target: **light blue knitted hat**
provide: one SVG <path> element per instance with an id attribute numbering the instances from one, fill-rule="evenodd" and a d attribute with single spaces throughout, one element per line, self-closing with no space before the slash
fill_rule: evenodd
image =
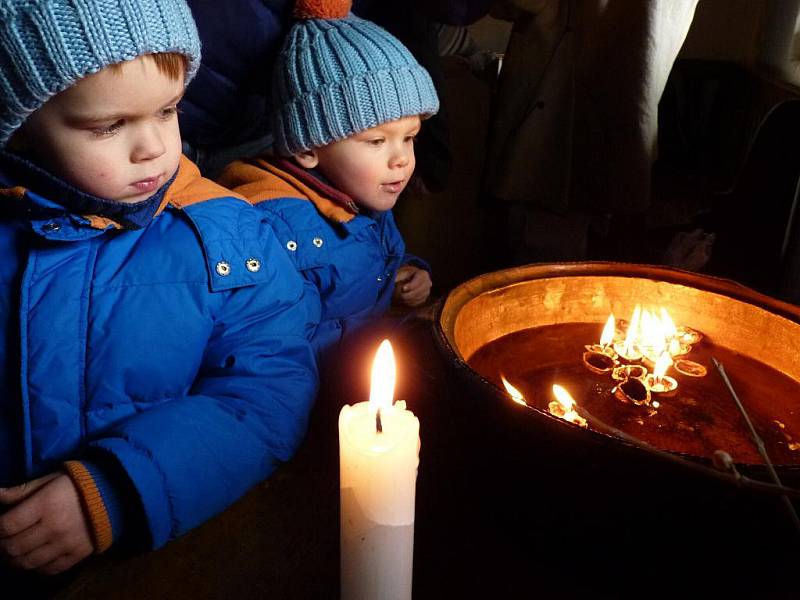
<path id="1" fill-rule="evenodd" d="M 366 129 L 394 120 L 413 115 L 430 116 L 439 110 L 439 102 L 436 91 L 428 73 L 399 40 L 375 24 L 357 17 L 349 12 L 350 0 L 298 0 L 294 13 L 299 20 L 288 33 L 274 68 L 272 126 L 275 139 L 274 148 L 277 153 L 286 156 L 343 139 Z"/>
<path id="2" fill-rule="evenodd" d="M 133 59 L 143 54 L 172 52 L 184 54 L 188 60 L 186 83 L 194 76 L 200 64 L 200 42 L 194 21 L 185 0 L 0 0 L 0 149 L 27 117 L 57 93 L 69 87 L 82 78 L 109 65 Z"/>

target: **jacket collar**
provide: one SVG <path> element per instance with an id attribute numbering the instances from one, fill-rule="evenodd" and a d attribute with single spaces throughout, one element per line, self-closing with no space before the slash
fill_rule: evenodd
<path id="1" fill-rule="evenodd" d="M 269 190 L 264 197 L 260 197 L 256 201 L 265 200 L 284 196 L 288 193 L 293 193 L 306 198 L 314 204 L 319 212 L 329 220 L 336 223 L 344 224 L 353 220 L 355 216 L 359 214 L 359 208 L 351 197 L 336 189 L 313 172 L 304 169 L 288 160 L 280 158 L 256 158 L 248 161 L 258 169 L 266 171 L 278 178 L 286 189 Z M 238 177 L 238 171 L 233 174 Z"/>
<path id="2" fill-rule="evenodd" d="M 169 206 L 181 209 L 201 201 L 213 198 L 231 197 L 244 200 L 241 196 L 201 176 L 198 167 L 183 155 L 176 174 L 150 198 L 133 204 L 114 202 L 86 194 L 49 174 L 29 161 L 7 152 L 0 152 L 0 196 L 9 196 L 20 200 L 27 199 L 26 213 L 30 219 L 44 219 L 72 214 L 82 216 L 92 228 L 104 230 L 110 227 L 121 229 L 137 229 L 143 227 Z M 35 185 L 36 193 L 29 188 Z"/>
<path id="3" fill-rule="evenodd" d="M 167 191 L 174 180 L 174 176 L 150 197 L 144 200 L 134 203 L 115 202 L 86 193 L 74 187 L 23 157 L 3 150 L 0 154 L 0 185 L 9 186 L 14 182 L 29 192 L 28 196 L 31 202 L 32 216 L 48 217 L 63 214 L 85 215 L 91 222 L 94 216 L 105 222 L 118 224 L 121 228 L 138 229 L 150 222 L 158 210 Z"/>

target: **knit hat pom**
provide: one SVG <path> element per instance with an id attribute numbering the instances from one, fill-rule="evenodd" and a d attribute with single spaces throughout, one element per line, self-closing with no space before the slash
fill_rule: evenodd
<path id="1" fill-rule="evenodd" d="M 294 14 L 295 18 L 300 19 L 338 19 L 345 18 L 351 10 L 352 0 L 297 0 L 295 5 Z"/>

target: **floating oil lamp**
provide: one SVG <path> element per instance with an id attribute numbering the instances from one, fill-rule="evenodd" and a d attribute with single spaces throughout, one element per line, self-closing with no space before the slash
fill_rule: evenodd
<path id="1" fill-rule="evenodd" d="M 611 371 L 619 364 L 617 359 L 618 355 L 612 347 L 615 329 L 615 322 L 613 312 L 609 317 L 602 332 L 599 344 L 585 345 L 586 350 L 583 354 L 583 362 L 587 369 L 596 374 L 605 374 Z"/>
<path id="2" fill-rule="evenodd" d="M 613 345 L 615 334 L 615 319 L 613 313 L 609 315 L 601 335 L 599 344 L 585 345 L 587 352 L 592 352 L 605 354 L 616 360 L 617 358 L 617 354 L 614 350 Z"/>
<path id="3" fill-rule="evenodd" d="M 639 323 L 641 316 L 641 307 L 637 304 L 634 309 L 631 320 L 628 324 L 624 341 L 614 343 L 613 348 L 623 362 L 636 362 L 642 358 L 641 353 L 635 344 L 639 328 Z"/>
<path id="4" fill-rule="evenodd" d="M 605 374 L 613 371 L 614 368 L 619 364 L 617 360 L 605 353 L 599 352 L 585 351 L 582 357 L 583 363 L 587 369 L 596 374 Z"/>
<path id="5" fill-rule="evenodd" d="M 703 338 L 702 333 L 686 326 L 680 326 L 676 328 L 676 336 L 680 343 L 686 344 L 691 346 L 700 342 Z"/>
<path id="6" fill-rule="evenodd" d="M 636 341 L 636 345 L 640 350 L 642 354 L 642 361 L 648 368 L 652 369 L 658 358 L 668 349 L 668 323 L 666 323 L 655 314 L 646 309 L 642 313 L 638 335 Z"/>
<path id="7" fill-rule="evenodd" d="M 694 361 L 687 359 L 676 359 L 672 367 L 680 374 L 691 377 L 705 377 L 707 373 L 706 367 Z"/>
<path id="8" fill-rule="evenodd" d="M 514 386 L 510 383 L 508 381 L 505 377 L 501 375 L 501 380 L 509 395 L 513 401 L 524 406 L 527 406 L 525 399 L 521 392 Z"/>
<path id="9" fill-rule="evenodd" d="M 692 345 L 686 344 L 679 341 L 678 338 L 671 338 L 668 344 L 668 349 L 669 353 L 672 357 L 676 357 L 683 356 L 690 353 L 692 350 Z"/>
<path id="10" fill-rule="evenodd" d="M 647 375 L 647 369 L 641 365 L 622 365 L 613 369 L 612 374 L 612 378 L 616 381 L 623 381 L 630 378 L 641 379 Z"/>
<path id="11" fill-rule="evenodd" d="M 663 396 L 670 396 L 675 394 L 678 384 L 675 379 L 665 374 L 667 369 L 672 363 L 672 357 L 665 351 L 657 361 L 654 368 L 653 373 L 646 376 L 644 381 L 651 393 Z"/>
<path id="12" fill-rule="evenodd" d="M 555 401 L 551 401 L 548 405 L 549 412 L 553 415 L 585 428 L 588 426 L 586 419 L 584 418 L 575 411 L 575 402 L 567 390 L 555 383 L 552 387 L 553 393 L 556 399 Z"/>
<path id="13" fill-rule="evenodd" d="M 620 383 L 612 389 L 612 393 L 616 398 L 624 403 L 631 403 L 638 406 L 645 406 L 650 405 L 651 397 L 651 393 L 649 388 L 642 379 L 634 378 L 629 378 Z"/>

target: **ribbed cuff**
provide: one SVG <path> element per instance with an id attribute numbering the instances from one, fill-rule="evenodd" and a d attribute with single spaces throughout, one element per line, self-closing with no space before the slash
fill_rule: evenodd
<path id="1" fill-rule="evenodd" d="M 84 509 L 89 519 L 92 530 L 92 535 L 96 553 L 105 552 L 112 544 L 114 539 L 111 514 L 106 504 L 113 496 L 111 488 L 99 469 L 93 467 L 88 463 L 77 461 L 66 461 L 63 466 L 78 490 Z"/>

